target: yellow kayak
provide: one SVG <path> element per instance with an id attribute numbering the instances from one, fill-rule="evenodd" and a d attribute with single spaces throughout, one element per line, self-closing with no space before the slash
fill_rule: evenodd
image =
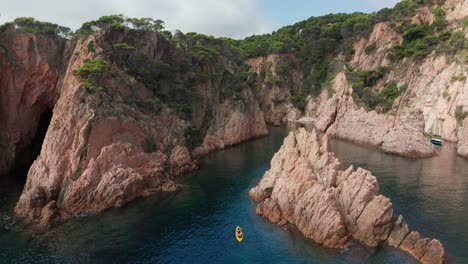
<path id="1" fill-rule="evenodd" d="M 235 236 L 238 242 L 242 242 L 243 240 L 243 234 L 242 229 L 238 226 L 237 225 L 235 232 Z"/>

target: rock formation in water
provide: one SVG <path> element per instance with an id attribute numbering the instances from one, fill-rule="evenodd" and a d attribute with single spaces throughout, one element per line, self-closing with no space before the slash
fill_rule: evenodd
<path id="1" fill-rule="evenodd" d="M 351 237 L 356 239 L 369 246 L 375 247 L 385 243 L 398 248 L 410 254 L 423 263 L 446 263 L 446 253 L 439 240 L 422 238 L 418 232 L 411 231 L 401 215 L 395 215 L 390 200 L 379 193 L 379 185 L 376 178 L 368 171 L 361 168 L 356 169 L 352 167 L 342 170 L 338 159 L 328 150 L 329 136 L 325 134 L 321 140 L 315 132 L 308 132 L 302 128 L 297 131 L 291 132 L 271 161 L 271 169 L 265 173 L 259 184 L 249 191 L 249 196 L 258 204 L 256 210 L 257 214 L 261 215 L 273 223 L 281 225 L 288 223 L 295 225 L 302 234 L 316 242 L 332 248 L 347 248 Z"/>

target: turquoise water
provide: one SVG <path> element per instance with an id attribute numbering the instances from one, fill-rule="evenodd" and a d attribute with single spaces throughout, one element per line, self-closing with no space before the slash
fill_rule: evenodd
<path id="1" fill-rule="evenodd" d="M 122 208 L 110 210 L 100 215 L 79 217 L 57 227 L 45 234 L 39 234 L 18 224 L 8 217 L 21 189 L 16 182 L 0 182 L 0 263 L 6 263 L 416 263 L 412 258 L 392 248 L 371 249 L 357 243 L 351 249 L 345 250 L 326 249 L 302 237 L 293 227 L 283 228 L 270 224 L 255 214 L 255 205 L 247 196 L 248 190 L 258 182 L 268 168 L 270 160 L 281 144 L 287 132 L 287 128 L 271 128 L 271 135 L 210 155 L 202 160 L 200 170 L 180 180 L 183 187 L 179 193 L 140 199 Z M 467 228 L 461 224 L 467 219 L 467 180 L 458 174 L 468 171 L 468 162 L 452 157 L 448 165 L 444 165 L 446 179 L 426 180 L 426 172 L 435 172 L 436 168 L 426 170 L 424 161 L 411 161 L 386 155 L 344 143 L 335 141 L 333 146 L 346 165 L 350 163 L 358 163 L 368 168 L 374 168 L 381 183 L 382 192 L 391 198 L 397 210 L 405 215 L 410 226 L 421 231 L 423 235 L 439 237 L 459 263 L 468 259 L 464 250 L 468 239 Z M 239 245 L 234 238 L 234 229 L 238 224 L 244 228 L 245 241 Z M 447 190 L 455 182 L 457 186 Z M 432 191 L 436 191 L 435 195 L 428 195 Z"/>

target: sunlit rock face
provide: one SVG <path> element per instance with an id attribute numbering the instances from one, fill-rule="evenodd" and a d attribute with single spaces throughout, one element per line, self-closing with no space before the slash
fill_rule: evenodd
<path id="1" fill-rule="evenodd" d="M 423 238 L 416 232 L 411 232 L 401 215 L 395 216 L 391 200 L 380 194 L 379 185 L 376 179 L 371 172 L 360 168 L 355 170 L 352 166 L 346 170 L 342 170 L 338 159 L 328 150 L 329 139 L 327 134 L 320 138 L 315 131 L 309 132 L 302 128 L 297 131 L 290 133 L 279 150 L 274 156 L 271 162 L 271 169 L 265 173 L 259 184 L 249 191 L 249 196 L 258 203 L 256 212 L 272 222 L 281 225 L 288 223 L 295 225 L 305 236 L 325 246 L 335 248 L 344 248 L 349 246 L 349 240 L 351 236 L 369 246 L 375 247 L 385 243 L 407 252 L 423 263 L 446 263 L 446 253 L 439 240 Z"/>

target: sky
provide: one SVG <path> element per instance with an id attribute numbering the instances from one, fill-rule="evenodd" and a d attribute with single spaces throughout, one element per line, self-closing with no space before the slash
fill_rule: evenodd
<path id="1" fill-rule="evenodd" d="M 196 32 L 219 37 L 223 36 L 235 38 L 241 38 L 256 34 L 269 33 L 283 26 L 293 24 L 313 16 L 318 16 L 331 13 L 370 12 L 377 11 L 385 7 L 393 7 L 399 0 L 329 0 L 325 1 L 315 0 L 73 0 L 0 0 L 0 24 L 13 20 L 17 17 L 28 16 L 43 21 L 51 22 L 70 27 L 74 30 L 80 27 L 86 21 L 94 20 L 103 15 L 116 14 L 123 14 L 129 17 L 149 17 L 166 21 L 166 29 L 173 31 L 177 28 L 183 32 Z"/>

